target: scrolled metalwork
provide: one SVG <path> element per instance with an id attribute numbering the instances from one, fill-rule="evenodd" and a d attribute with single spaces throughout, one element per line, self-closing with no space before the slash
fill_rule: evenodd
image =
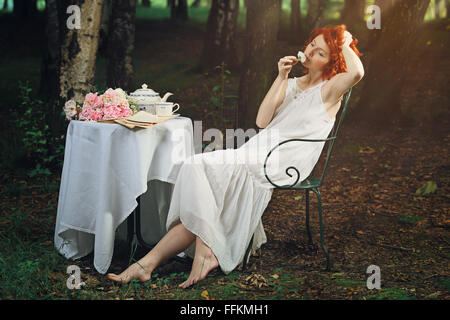
<path id="1" fill-rule="evenodd" d="M 295 141 L 314 142 L 323 142 L 331 140 L 333 140 L 337 137 L 330 137 L 326 139 L 300 139 L 298 138 L 286 140 L 281 142 L 271 149 L 267 155 L 264 164 L 263 169 L 264 167 L 264 173 L 266 178 L 274 187 L 282 189 L 288 189 L 293 187 L 297 184 L 300 179 L 300 173 L 298 169 L 293 166 L 289 166 L 286 170 L 286 174 L 290 177 L 294 176 L 288 172 L 293 169 L 297 175 L 296 179 L 294 183 L 290 185 L 280 186 L 275 183 L 268 177 L 267 172 L 266 165 L 269 158 L 273 151 L 277 148 L 286 143 Z"/>

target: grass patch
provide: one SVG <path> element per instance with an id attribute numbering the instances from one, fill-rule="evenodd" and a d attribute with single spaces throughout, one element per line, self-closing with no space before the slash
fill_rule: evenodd
<path id="1" fill-rule="evenodd" d="M 389 288 L 387 289 L 383 289 L 377 290 L 377 293 L 372 295 L 365 296 L 366 299 L 373 300 L 414 300 L 417 298 L 414 296 L 410 296 L 408 291 L 406 289 L 396 288 Z"/>
<path id="2" fill-rule="evenodd" d="M 402 216 L 398 216 L 397 219 L 400 222 L 406 224 L 414 224 L 418 221 L 422 220 L 423 219 L 417 216 L 411 215 L 400 215 Z"/>
<path id="3" fill-rule="evenodd" d="M 336 284 L 337 285 L 345 287 L 353 287 L 362 286 L 366 286 L 366 281 L 361 281 L 349 279 L 341 278 L 343 279 L 332 279 L 332 282 Z"/>

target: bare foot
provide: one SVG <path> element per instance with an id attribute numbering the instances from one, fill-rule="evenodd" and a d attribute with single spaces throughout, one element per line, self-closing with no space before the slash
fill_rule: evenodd
<path id="1" fill-rule="evenodd" d="M 210 271 L 218 267 L 219 265 L 218 261 L 211 249 L 202 242 L 203 244 L 201 249 L 199 253 L 195 255 L 190 275 L 186 281 L 179 285 L 179 287 L 184 289 L 204 279 Z M 197 253 L 198 246 L 196 250 Z"/>
<path id="2" fill-rule="evenodd" d="M 124 284 L 129 282 L 135 279 L 139 279 L 142 283 L 143 282 L 150 280 L 151 276 L 151 271 L 147 271 L 140 263 L 134 263 L 125 270 L 125 271 L 118 275 L 111 273 L 107 274 L 108 279 Z"/>

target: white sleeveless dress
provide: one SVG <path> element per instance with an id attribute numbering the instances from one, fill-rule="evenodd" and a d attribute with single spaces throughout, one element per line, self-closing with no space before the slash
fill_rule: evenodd
<path id="1" fill-rule="evenodd" d="M 288 79 L 288 85 L 284 101 L 277 109 L 270 124 L 237 149 L 227 149 L 197 154 L 185 160 L 180 169 L 173 191 L 166 226 L 168 230 L 181 221 L 187 229 L 202 239 L 213 251 L 223 272 L 227 274 L 243 262 L 244 255 L 253 234 L 255 235 L 252 247 L 252 253 L 267 241 L 262 222 L 261 217 L 271 198 L 274 186 L 268 182 L 265 176 L 263 166 L 267 155 L 272 148 L 282 141 L 293 138 L 316 139 L 327 139 L 336 119 L 330 119 L 322 101 L 321 89 L 326 80 L 304 91 L 298 87 L 296 77 Z M 300 172 L 299 182 L 308 177 L 320 156 L 325 142 L 301 142 L 297 141 L 284 144 L 276 149 L 270 157 L 266 166 L 267 174 L 271 181 L 279 185 L 293 184 L 297 176 L 289 177 L 286 173 L 286 168 L 294 165 Z M 194 256 L 195 243 L 185 252 L 190 258 Z"/>

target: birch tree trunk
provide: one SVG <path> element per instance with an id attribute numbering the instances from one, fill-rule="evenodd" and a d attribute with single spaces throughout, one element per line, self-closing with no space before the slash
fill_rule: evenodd
<path id="1" fill-rule="evenodd" d="M 236 122 L 238 127 L 245 130 L 249 128 L 256 128 L 256 116 L 260 105 L 263 99 L 270 87 L 278 71 L 277 66 L 278 58 L 275 57 L 275 51 L 279 21 L 279 8 L 280 2 L 277 0 L 247 0 L 247 24 L 244 61 L 240 80 L 238 109 Z"/>
<path id="2" fill-rule="evenodd" d="M 84 97 L 89 91 L 94 83 L 96 56 L 98 47 L 99 33 L 103 4 L 103 0 L 77 0 L 71 2 L 81 8 L 81 29 L 73 29 L 68 31 L 62 44 L 61 53 L 60 86 L 60 97 L 63 102 L 72 99 L 81 103 L 84 101 Z"/>
<path id="3" fill-rule="evenodd" d="M 203 52 L 201 56 L 200 63 L 203 67 L 210 68 L 219 65 L 224 61 L 231 70 L 236 71 L 240 65 L 237 56 L 236 47 L 237 20 L 239 12 L 239 0 L 213 0 L 207 23 L 205 43 Z"/>
<path id="4" fill-rule="evenodd" d="M 135 37 L 135 22 L 136 0 L 115 0 L 112 8 L 111 25 L 108 47 L 107 83 L 110 88 L 121 88 L 127 91 L 135 90 L 135 78 L 133 64 L 133 57 Z"/>
<path id="5" fill-rule="evenodd" d="M 425 13 L 430 1 L 418 0 L 396 0 L 388 19 L 382 22 L 382 31 L 376 46 L 369 53 L 371 60 L 370 66 L 367 70 L 365 78 L 365 84 L 362 96 L 359 104 L 361 107 L 355 109 L 355 114 L 366 119 L 371 121 L 374 125 L 380 126 L 389 124 L 402 119 L 404 115 L 401 114 L 400 97 L 407 71 L 418 67 L 409 65 L 411 55 L 414 53 L 413 49 L 413 45 L 417 35 L 417 31 L 423 23 Z"/>

